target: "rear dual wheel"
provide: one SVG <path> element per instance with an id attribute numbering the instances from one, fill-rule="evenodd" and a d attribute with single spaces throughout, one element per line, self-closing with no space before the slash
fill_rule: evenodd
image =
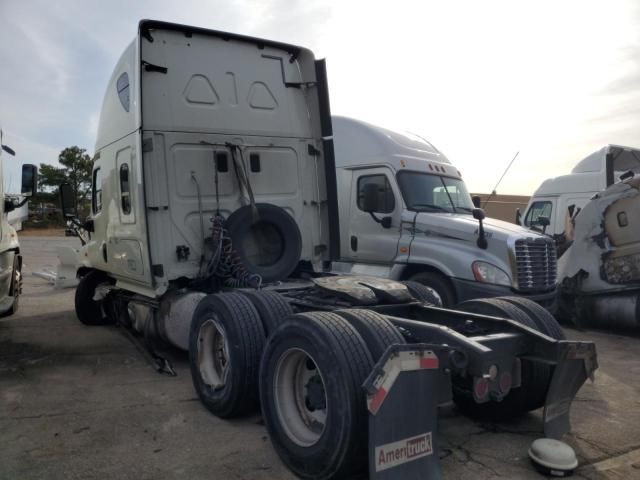
<path id="1" fill-rule="evenodd" d="M 493 419 L 506 419 L 519 416 L 543 406 L 545 401 L 553 371 L 552 366 L 531 360 L 521 359 L 521 386 L 513 389 L 499 402 L 493 400 L 480 404 L 476 403 L 471 392 L 471 378 L 454 378 L 453 383 L 453 397 L 454 401 L 460 409 L 469 415 Z M 499 297 L 488 299 L 479 299 L 466 301 L 454 307 L 458 310 L 510 319 L 557 339 L 563 339 L 564 335 L 552 316 L 548 317 L 526 302 L 514 302 L 512 297 Z"/>
<path id="2" fill-rule="evenodd" d="M 193 384 L 202 403 L 213 413 L 222 418 L 234 417 L 256 409 L 258 404 L 258 371 L 265 340 L 265 335 L 259 314 L 249 299 L 238 293 L 226 293 L 206 296 L 201 300 L 193 314 L 189 338 L 189 360 Z"/>
<path id="3" fill-rule="evenodd" d="M 264 420 L 274 447 L 285 464 L 300 477 L 314 479 L 347 478 L 367 468 L 367 415 L 362 385 L 378 357 L 393 343 L 404 343 L 402 336 L 385 318 L 376 313 L 363 310 L 345 310 L 333 313 L 319 312 L 292 315 L 269 337 L 262 360 L 260 374 L 260 397 Z"/>
<path id="4" fill-rule="evenodd" d="M 375 363 L 390 345 L 405 342 L 398 330 L 384 317 L 374 312 L 363 310 L 345 310 L 334 313 L 316 312 L 284 316 L 290 309 L 277 295 L 264 292 L 211 294 L 202 300 L 194 313 L 190 335 L 190 364 L 194 386 L 201 400 L 212 413 L 224 418 L 240 415 L 256 407 L 258 390 L 264 420 L 274 447 L 285 464 L 300 477 L 317 479 L 346 478 L 367 468 L 367 411 L 362 384 Z M 266 342 L 263 324 L 272 330 Z"/>

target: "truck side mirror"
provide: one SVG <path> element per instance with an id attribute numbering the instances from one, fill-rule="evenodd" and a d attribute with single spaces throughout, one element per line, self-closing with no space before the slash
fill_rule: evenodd
<path id="1" fill-rule="evenodd" d="M 6 145 L 2 145 L 2 150 L 9 154 L 13 156 L 15 156 L 15 151 L 11 148 Z"/>
<path id="2" fill-rule="evenodd" d="M 481 198 L 479 195 L 476 195 L 472 196 L 472 201 L 473 205 L 477 208 L 481 208 Z"/>
<path id="3" fill-rule="evenodd" d="M 37 192 L 37 167 L 32 164 L 25 164 L 22 166 L 21 187 L 21 194 L 26 197 L 30 197 L 34 196 Z"/>
<path id="4" fill-rule="evenodd" d="M 484 249 L 488 248 L 488 243 L 486 237 L 484 229 L 483 222 L 486 216 L 484 210 L 480 208 L 475 208 L 471 210 L 474 219 L 478 220 L 479 224 L 477 244 L 479 248 Z"/>
<path id="5" fill-rule="evenodd" d="M 479 221 L 481 221 L 485 219 L 486 217 L 486 215 L 483 209 L 479 208 L 474 208 L 472 211 L 473 218 Z"/>
<path id="6" fill-rule="evenodd" d="M 0 132 L 0 144 L 2 151 L 3 151 L 13 156 L 15 156 L 15 151 L 11 148 L 3 143 L 3 133 L 1 129 Z"/>
<path id="7" fill-rule="evenodd" d="M 379 202 L 379 188 L 377 184 L 369 183 L 364 185 L 363 189 L 362 210 L 368 213 L 376 212 L 380 209 Z"/>
<path id="8" fill-rule="evenodd" d="M 67 182 L 61 184 L 59 189 L 60 199 L 60 203 L 64 219 L 76 216 L 75 205 L 74 192 L 72 186 Z"/>
<path id="9" fill-rule="evenodd" d="M 516 211 L 515 223 L 521 226 L 522 224 L 522 214 L 519 208 L 517 208 Z"/>

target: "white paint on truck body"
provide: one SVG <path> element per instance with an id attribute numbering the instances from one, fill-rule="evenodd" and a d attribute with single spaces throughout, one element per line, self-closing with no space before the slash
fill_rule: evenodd
<path id="1" fill-rule="evenodd" d="M 230 144 L 238 146 L 257 202 L 271 203 L 283 208 L 295 219 L 302 234 L 302 258 L 316 267 L 329 259 L 329 225 L 324 160 L 314 55 L 304 48 L 240 36 L 151 21 L 126 50 L 112 73 L 104 99 L 96 144 L 92 213 L 95 229 L 91 240 L 81 253 L 85 266 L 108 272 L 121 288 L 153 297 L 160 297 L 174 279 L 197 277 L 204 251 L 197 187 L 201 190 L 202 213 L 205 237 L 211 234 L 209 218 L 218 211 L 226 217 L 248 202 L 236 178 Z M 256 172 L 249 169 L 252 154 L 268 167 Z M 186 262 L 175 254 L 183 246 L 190 252 Z M 226 156 L 226 169 L 221 159 Z"/>
<path id="2" fill-rule="evenodd" d="M 548 281 L 539 286 L 519 285 L 524 276 L 518 274 L 517 242 L 547 241 L 540 234 L 507 222 L 488 218 L 483 221 L 489 248 L 481 249 L 477 244 L 479 222 L 471 216 L 472 202 L 459 170 L 435 147 L 424 139 L 408 134 L 403 134 L 349 118 L 334 116 L 333 122 L 340 214 L 342 272 L 350 261 L 353 265 L 352 273 L 363 271 L 365 265 L 368 271 L 387 269 L 392 279 L 402 278 L 405 266 L 434 268 L 454 281 L 471 282 L 478 289 L 472 296 L 493 296 L 474 276 L 472 264 L 478 261 L 485 262 L 504 272 L 506 280 L 500 287 L 503 295 L 514 293 L 545 293 L 552 299 L 555 286 L 555 257 L 540 267 L 545 269 Z M 362 182 L 377 181 L 385 192 L 388 208 L 377 216 L 391 216 L 391 228 L 384 228 L 360 208 Z M 434 208 L 421 208 L 416 201 L 428 201 Z"/>

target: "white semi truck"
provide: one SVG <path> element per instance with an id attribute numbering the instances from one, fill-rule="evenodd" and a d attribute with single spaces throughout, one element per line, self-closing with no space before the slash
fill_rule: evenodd
<path id="1" fill-rule="evenodd" d="M 340 209 L 325 63 L 302 47 L 228 33 L 144 19 L 134 42 L 125 50 L 109 81 L 101 114 L 93 173 L 92 214 L 84 223 L 73 216 L 69 185 L 60 186 L 64 214 L 84 234 L 75 304 L 79 321 L 91 325 L 119 322 L 146 336 L 157 336 L 188 351 L 194 388 L 204 406 L 224 419 L 261 407 L 268 433 L 283 462 L 298 476 L 311 479 L 343 478 L 368 469 L 370 478 L 440 478 L 437 450 L 437 404 L 453 400 L 468 413 L 506 419 L 544 406 L 544 434 L 557 438 L 568 430 L 571 399 L 597 367 L 594 343 L 567 341 L 552 316 L 535 302 L 517 297 L 466 301 L 453 311 L 432 305 L 437 299 L 425 286 L 357 274 L 335 275 L 334 263 L 344 259 L 340 250 L 344 211 Z M 380 219 L 380 185 L 372 182 L 362 189 L 362 208 L 371 217 Z M 394 458 L 395 445 L 408 445 L 416 455 Z M 359 254 L 371 247 L 359 237 Z M 574 467 L 572 461 L 555 467 L 568 471 Z M 493 240 L 479 233 L 477 239 Z"/>
<path id="2" fill-rule="evenodd" d="M 34 165 L 25 164 L 22 169 L 22 186 L 21 191 L 24 198 L 22 201 L 16 201 L 12 198 L 5 197 L 4 190 L 3 168 L 4 153 L 14 156 L 15 152 L 12 148 L 4 144 L 4 136 L 0 128 L 0 199 L 3 199 L 0 203 L 0 317 L 10 316 L 18 310 L 20 296 L 22 289 L 22 258 L 17 234 L 15 228 L 8 222 L 8 214 L 14 210 L 24 205 L 28 199 L 35 193 L 37 170 Z"/>
<path id="3" fill-rule="evenodd" d="M 559 295 L 559 314 L 561 318 L 580 324 L 634 328 L 640 326 L 640 229 L 637 221 L 640 204 L 638 176 L 640 172 L 640 150 L 630 147 L 615 145 L 607 145 L 580 161 L 569 174 L 544 180 L 531 199 L 524 216 L 524 226 L 544 231 L 557 242 L 560 258 L 558 263 Z"/>
<path id="4" fill-rule="evenodd" d="M 340 212 L 341 262 L 334 262 L 333 268 L 348 273 L 370 274 L 398 280 L 409 280 L 421 283 L 435 290 L 446 307 L 468 299 L 515 295 L 532 299 L 550 310 L 554 309 L 556 290 L 556 258 L 554 243 L 541 234 L 498 220 L 484 217 L 474 205 L 459 170 L 442 153 L 426 140 L 407 134 L 402 134 L 352 119 L 333 116 L 333 126 Z M 372 215 L 364 209 L 365 189 L 371 186 L 377 188 Z"/>
<path id="5" fill-rule="evenodd" d="M 620 176 L 628 172 L 640 173 L 640 150 L 628 146 L 612 145 L 606 145 L 578 162 L 569 174 L 559 176 L 546 179 L 536 190 L 529 201 L 523 217 L 517 212 L 516 223 L 541 230 L 563 243 L 565 233 L 573 228 L 570 221 L 592 198 L 595 194 L 602 191 L 620 180 Z M 541 216 L 544 220 L 542 225 L 540 221 Z"/>

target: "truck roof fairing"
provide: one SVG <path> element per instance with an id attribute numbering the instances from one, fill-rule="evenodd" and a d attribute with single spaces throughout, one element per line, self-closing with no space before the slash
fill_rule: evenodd
<path id="1" fill-rule="evenodd" d="M 605 168 L 605 163 L 607 155 L 611 154 L 614 165 L 614 171 L 623 171 L 632 170 L 637 171 L 640 167 L 640 150 L 632 147 L 610 144 L 594 152 L 589 155 L 576 164 L 570 173 L 583 173 L 601 171 Z"/>
<path id="2" fill-rule="evenodd" d="M 141 19 L 138 28 L 140 35 L 148 39 L 153 38 L 151 31 L 155 29 L 171 30 L 182 32 L 189 37 L 194 33 L 205 35 L 214 36 L 227 40 L 231 39 L 255 44 L 259 46 L 268 46 L 286 51 L 296 57 L 300 52 L 309 50 L 302 47 L 294 45 L 250 36 L 186 25 L 149 19 Z"/>
<path id="3" fill-rule="evenodd" d="M 401 133 L 383 128 L 363 121 L 341 116 L 333 116 L 334 136 L 336 167 L 340 168 L 355 169 L 374 164 L 379 165 L 386 164 L 396 171 L 409 170 L 424 172 L 456 178 L 462 178 L 459 172 L 450 162 L 443 153 L 426 140 L 416 135 L 408 133 Z"/>

